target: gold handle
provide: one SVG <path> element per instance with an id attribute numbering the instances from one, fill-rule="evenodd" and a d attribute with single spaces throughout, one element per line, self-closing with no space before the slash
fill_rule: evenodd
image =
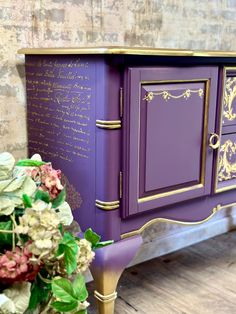
<path id="1" fill-rule="evenodd" d="M 215 133 L 211 133 L 209 140 L 209 147 L 211 147 L 213 149 L 217 149 L 220 145 L 220 139 L 219 135 Z"/>

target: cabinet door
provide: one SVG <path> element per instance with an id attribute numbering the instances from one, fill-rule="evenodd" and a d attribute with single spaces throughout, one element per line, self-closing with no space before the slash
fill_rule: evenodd
<path id="1" fill-rule="evenodd" d="M 194 67 L 190 68 L 168 67 L 158 67 L 153 68 L 129 68 L 127 72 L 127 83 L 126 108 L 124 126 L 125 149 L 124 166 L 124 217 L 189 199 L 209 194 L 211 189 L 212 163 L 213 152 L 208 146 L 209 134 L 214 132 L 215 125 L 216 91 L 218 71 L 217 67 Z"/>
<path id="2" fill-rule="evenodd" d="M 216 153 L 217 156 L 216 161 L 215 188 L 215 192 L 220 192 L 236 188 L 236 67 L 225 67 L 221 72 L 221 82 L 222 82 L 220 102 L 220 107 L 218 132 L 220 137 L 220 145 Z"/>

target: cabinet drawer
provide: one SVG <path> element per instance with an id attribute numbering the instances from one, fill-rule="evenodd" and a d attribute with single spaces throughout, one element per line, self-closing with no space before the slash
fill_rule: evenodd
<path id="1" fill-rule="evenodd" d="M 124 171 L 125 185 L 124 217 L 137 213 L 157 208 L 185 200 L 209 194 L 211 189 L 212 161 L 212 151 L 208 149 L 207 139 L 209 133 L 214 132 L 215 124 L 216 94 L 217 75 L 218 71 L 217 67 L 173 68 L 161 68 L 130 68 L 127 75 L 129 89 L 126 99 L 126 115 L 128 119 L 124 122 L 128 125 L 124 129 L 129 131 L 124 134 L 126 139 L 126 146 L 128 153 L 125 159 L 125 167 Z"/>
<path id="2" fill-rule="evenodd" d="M 224 85 L 223 83 L 222 100 L 222 123 L 223 131 L 225 127 L 230 126 L 236 126 L 236 67 L 225 67 L 223 73 L 223 79 Z M 236 128 L 234 128 L 235 130 L 234 131 L 236 132 Z"/>
<path id="3" fill-rule="evenodd" d="M 222 135 L 221 138 L 221 142 L 218 154 L 218 167 L 217 171 L 218 175 L 216 181 L 216 188 L 217 192 L 228 190 L 234 188 L 236 188 L 236 133 L 234 134 L 230 134 Z"/>

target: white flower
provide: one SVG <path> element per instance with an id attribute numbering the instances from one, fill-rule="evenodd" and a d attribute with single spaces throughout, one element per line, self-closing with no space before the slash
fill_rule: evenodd
<path id="1" fill-rule="evenodd" d="M 13 155 L 7 152 L 5 152 L 0 154 L 0 180 L 5 180 L 9 178 L 11 174 L 15 163 L 15 159 L 14 159 Z"/>
<path id="2" fill-rule="evenodd" d="M 85 239 L 81 239 L 78 243 L 79 249 L 77 255 L 77 272 L 84 272 L 89 266 L 93 259 L 95 255 L 96 254 L 92 251 L 91 244 L 91 243 Z"/>
<path id="3" fill-rule="evenodd" d="M 12 300 L 8 298 L 5 294 L 0 294 L 0 314 L 8 314 L 15 313 L 15 306 Z"/>
<path id="4" fill-rule="evenodd" d="M 72 223 L 73 219 L 72 211 L 71 210 L 70 206 L 67 202 L 63 202 L 55 211 L 58 217 L 58 218 L 63 225 L 68 226 Z"/>
<path id="5" fill-rule="evenodd" d="M 23 314 L 26 310 L 28 307 L 29 302 L 30 298 L 30 294 L 31 284 L 28 282 L 23 282 L 21 283 L 17 283 L 13 284 L 10 288 L 4 290 L 2 295 L 1 293 L 0 296 L 0 313 L 3 314 Z"/>

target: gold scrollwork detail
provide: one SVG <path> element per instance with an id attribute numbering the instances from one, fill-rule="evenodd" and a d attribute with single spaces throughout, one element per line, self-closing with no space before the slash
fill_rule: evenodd
<path id="1" fill-rule="evenodd" d="M 201 99 L 204 95 L 204 92 L 202 88 L 199 89 L 195 90 L 188 89 L 186 90 L 181 94 L 179 95 L 174 95 L 169 92 L 170 91 L 152 92 L 148 92 L 143 99 L 144 100 L 148 101 L 146 102 L 151 102 L 154 98 L 156 96 L 162 96 L 163 99 L 167 101 L 172 98 L 175 99 L 183 98 L 187 99 L 190 98 L 193 93 L 197 93 Z"/>
<path id="2" fill-rule="evenodd" d="M 236 77 L 228 77 L 225 84 L 224 98 L 223 103 L 224 112 L 223 110 L 223 115 L 227 120 L 232 121 L 236 118 L 236 113 L 234 112 L 233 111 L 233 102 L 236 96 Z"/>
<path id="3" fill-rule="evenodd" d="M 219 153 L 218 180 L 219 182 L 229 180 L 235 178 L 236 178 L 236 162 L 232 163 L 231 160 L 234 155 L 236 158 L 236 143 L 234 143 L 229 139 L 222 145 L 221 145 Z"/>
<path id="4" fill-rule="evenodd" d="M 177 224 L 185 226 L 194 226 L 202 224 L 208 221 L 213 217 L 214 217 L 217 212 L 224 208 L 230 207 L 236 205 L 236 203 L 229 203 L 231 204 L 223 205 L 219 204 L 214 207 L 211 212 L 209 216 L 202 220 L 198 221 L 188 222 L 190 221 L 181 221 L 164 218 L 155 218 L 149 221 L 139 228 L 140 229 L 135 230 L 125 233 L 121 234 L 121 239 L 123 239 L 137 235 L 141 234 L 144 230 L 155 223 L 159 222 L 162 223 L 166 223 Z"/>

